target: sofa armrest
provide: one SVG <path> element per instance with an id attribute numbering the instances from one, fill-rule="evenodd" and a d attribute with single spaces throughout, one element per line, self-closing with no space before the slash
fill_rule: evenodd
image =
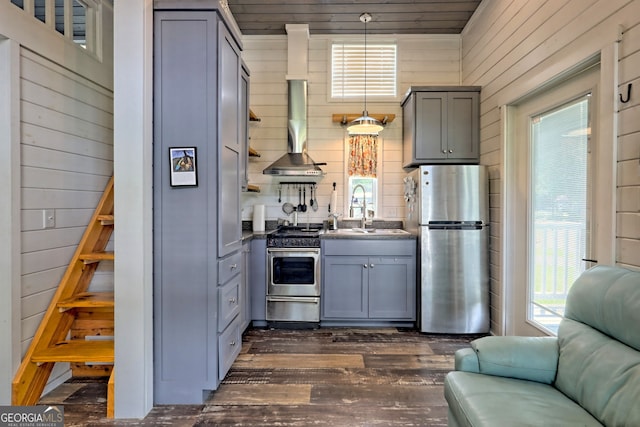
<path id="1" fill-rule="evenodd" d="M 455 370 L 468 372 L 479 373 L 480 371 L 478 357 L 475 351 L 471 348 L 464 348 L 456 351 L 455 354 Z"/>
<path id="2" fill-rule="evenodd" d="M 529 380 L 547 384 L 551 384 L 555 379 L 559 355 L 557 337 L 527 337 L 505 336 L 490 336 L 471 341 L 471 349 L 463 349 L 456 353 L 456 369 L 463 370 L 491 375 Z M 470 351 L 475 354 L 476 361 Z"/>

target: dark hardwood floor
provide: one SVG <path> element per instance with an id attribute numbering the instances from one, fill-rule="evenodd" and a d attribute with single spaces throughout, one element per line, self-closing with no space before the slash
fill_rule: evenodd
<path id="1" fill-rule="evenodd" d="M 474 336 L 425 335 L 413 330 L 392 328 L 370 329 L 344 328 L 323 328 L 315 330 L 250 329 L 245 333 L 242 352 L 219 388 L 201 405 L 156 406 L 144 420 L 111 420 L 103 418 L 106 411 L 106 382 L 82 379 L 72 379 L 42 398 L 41 404 L 64 404 L 65 426 L 108 425 L 187 426 L 445 426 L 447 422 L 447 406 L 443 394 L 443 378 L 453 367 L 455 350 L 467 346 Z"/>

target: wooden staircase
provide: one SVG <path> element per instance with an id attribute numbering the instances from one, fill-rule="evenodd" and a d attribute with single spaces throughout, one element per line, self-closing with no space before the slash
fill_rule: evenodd
<path id="1" fill-rule="evenodd" d="M 107 391 L 107 416 L 112 418 L 114 409 L 114 379 L 113 374 L 114 352 L 113 329 L 114 307 L 114 292 L 105 293 L 86 292 L 101 260 L 114 260 L 114 253 L 104 251 L 112 234 L 114 226 L 114 179 L 111 177 L 67 269 L 15 376 L 12 385 L 12 405 L 28 406 L 37 404 L 56 362 L 70 362 L 74 373 L 83 376 L 109 376 Z M 89 338 L 103 338 L 107 339 L 86 339 Z"/>

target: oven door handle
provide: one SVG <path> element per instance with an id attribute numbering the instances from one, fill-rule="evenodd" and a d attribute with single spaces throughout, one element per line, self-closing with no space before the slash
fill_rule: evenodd
<path id="1" fill-rule="evenodd" d="M 297 302 L 302 303 L 319 304 L 319 298 L 315 297 L 308 298 L 306 297 L 300 298 L 302 297 L 283 297 L 269 296 L 268 295 L 267 300 L 273 302 Z"/>
<path id="2" fill-rule="evenodd" d="M 272 253 L 288 252 L 292 252 L 313 253 L 318 254 L 320 253 L 320 249 L 310 248 L 303 248 L 294 247 L 290 248 L 267 248 L 267 252 Z"/>

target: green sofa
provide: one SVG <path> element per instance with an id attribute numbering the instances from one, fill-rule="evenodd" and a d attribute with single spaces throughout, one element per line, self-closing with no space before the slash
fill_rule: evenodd
<path id="1" fill-rule="evenodd" d="M 615 267 L 597 266 L 583 273 L 572 286 L 568 295 L 565 314 L 560 324 L 557 337 L 488 336 L 473 341 L 470 348 L 458 350 L 455 355 L 455 371 L 448 373 L 445 379 L 445 397 L 449 405 L 448 426 L 640 426 L 640 272 Z"/>

